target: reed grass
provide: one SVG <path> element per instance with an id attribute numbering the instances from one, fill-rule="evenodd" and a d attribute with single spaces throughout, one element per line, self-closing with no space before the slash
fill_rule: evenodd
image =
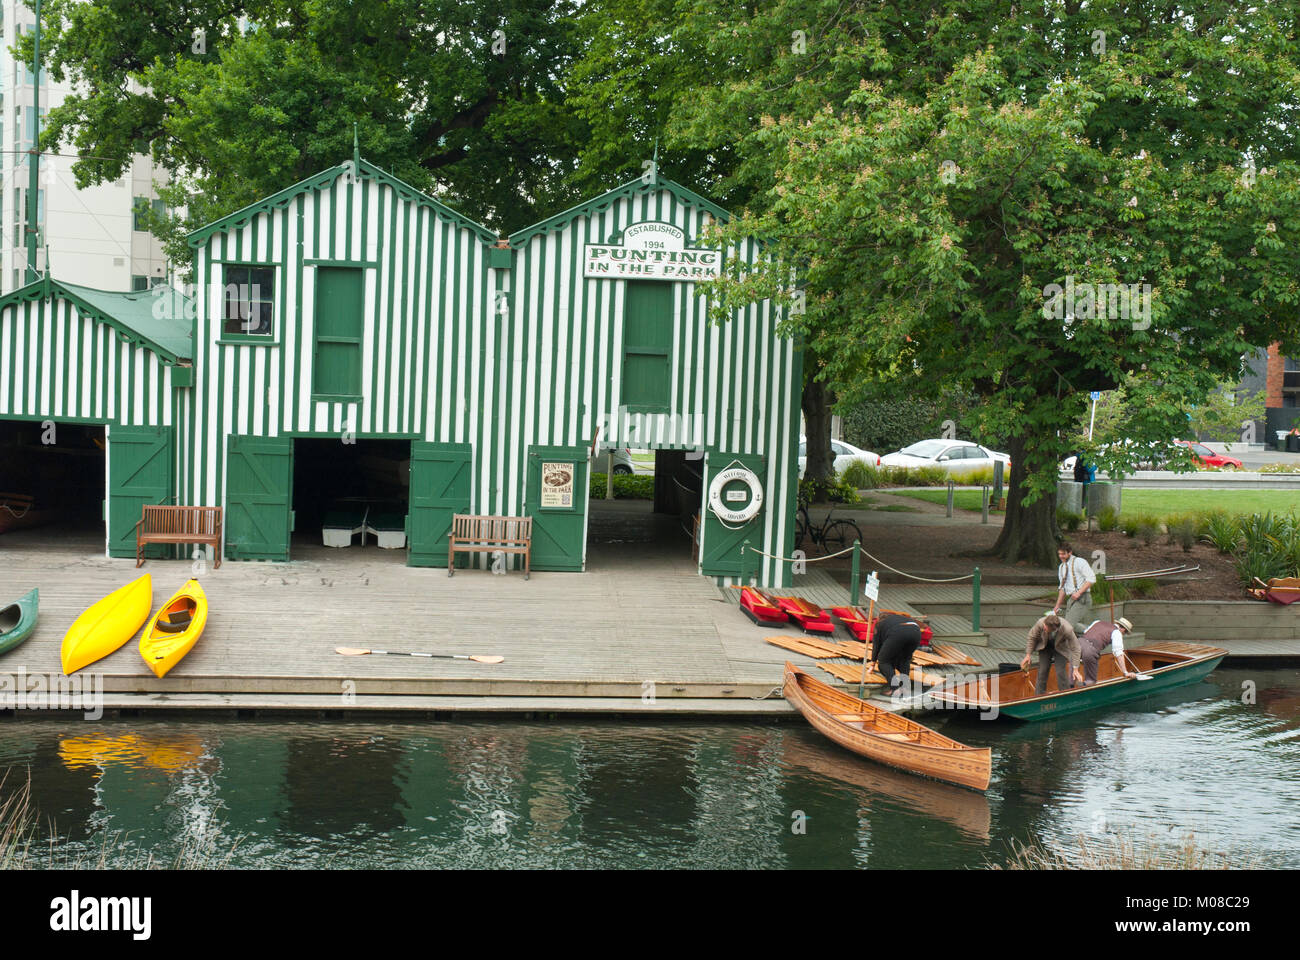
<path id="1" fill-rule="evenodd" d="M 103 833 L 90 849 L 59 846 L 55 837 L 43 844 L 36 838 L 37 814 L 32 800 L 30 778 L 11 791 L 6 789 L 9 778 L 8 771 L 0 780 L 0 870 L 212 870 L 229 868 L 242 838 L 228 836 L 220 823 L 209 824 L 198 835 L 186 835 L 171 859 L 160 858 L 152 851 L 133 848 L 128 834 L 120 831 Z"/>
<path id="2" fill-rule="evenodd" d="M 1012 870 L 1218 870 L 1261 869 L 1266 864 L 1258 853 L 1243 856 L 1207 847 L 1189 830 L 1172 841 L 1152 833 L 1141 836 L 1128 832 L 1098 836 L 1079 834 L 1071 841 L 1057 846 L 1035 839 L 1025 843 L 1012 840 L 1004 863 L 985 861 L 988 868 Z"/>

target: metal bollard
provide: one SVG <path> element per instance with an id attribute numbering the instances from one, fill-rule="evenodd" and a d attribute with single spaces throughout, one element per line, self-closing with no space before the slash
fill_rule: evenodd
<path id="1" fill-rule="evenodd" d="M 989 521 L 989 487 L 985 484 L 982 488 L 982 523 L 987 524 Z"/>
<path id="2" fill-rule="evenodd" d="M 980 600 L 981 578 L 980 568 L 976 566 L 973 571 L 972 596 L 972 615 L 971 619 L 973 630 L 980 633 Z"/>
<path id="3" fill-rule="evenodd" d="M 953 515 L 954 497 L 954 481 L 949 478 L 947 489 L 946 516 L 951 519 Z"/>

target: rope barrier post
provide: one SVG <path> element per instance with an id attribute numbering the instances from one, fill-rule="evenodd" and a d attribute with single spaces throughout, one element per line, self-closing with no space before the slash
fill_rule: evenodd
<path id="1" fill-rule="evenodd" d="M 859 601 L 860 569 L 860 559 L 861 553 L 859 540 L 855 539 L 853 546 L 853 553 L 851 567 L 851 579 L 849 591 L 849 606 L 856 606 Z"/>
<path id="2" fill-rule="evenodd" d="M 982 488 L 982 523 L 986 525 L 989 521 L 989 487 L 985 484 Z"/>
<path id="3" fill-rule="evenodd" d="M 749 549 L 750 540 L 745 539 L 742 544 L 740 550 L 740 581 L 742 586 L 748 585 L 747 566 L 747 553 Z"/>
<path id="4" fill-rule="evenodd" d="M 995 461 L 993 469 L 994 481 L 993 499 L 995 503 L 1000 503 L 1003 497 L 1004 462 L 1000 461 Z"/>
<path id="5" fill-rule="evenodd" d="M 971 620 L 973 629 L 976 633 L 980 631 L 980 604 L 981 574 L 980 569 L 977 565 L 973 570 L 972 591 L 972 615 Z"/>
<path id="6" fill-rule="evenodd" d="M 946 514 L 947 518 L 952 518 L 953 514 L 954 498 L 954 482 L 950 477 L 947 487 Z"/>

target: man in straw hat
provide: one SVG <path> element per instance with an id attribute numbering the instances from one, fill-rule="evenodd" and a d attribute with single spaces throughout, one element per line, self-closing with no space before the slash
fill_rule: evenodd
<path id="1" fill-rule="evenodd" d="M 1084 669 L 1084 685 L 1092 685 L 1097 682 L 1099 659 L 1108 645 L 1119 669 L 1126 678 L 1135 675 L 1129 669 L 1124 653 L 1123 636 L 1132 631 L 1132 623 L 1127 619 L 1122 617 L 1113 622 L 1098 620 L 1089 625 L 1080 638 L 1081 657 Z"/>
<path id="2" fill-rule="evenodd" d="M 1079 668 L 1081 652 L 1079 642 L 1071 625 L 1053 613 L 1036 621 L 1028 635 L 1025 655 L 1020 664 L 1022 669 L 1027 669 L 1033 652 L 1038 652 L 1037 678 L 1035 695 L 1043 695 L 1047 690 L 1048 674 L 1054 661 L 1056 666 L 1058 690 L 1068 690 L 1084 677 Z"/>

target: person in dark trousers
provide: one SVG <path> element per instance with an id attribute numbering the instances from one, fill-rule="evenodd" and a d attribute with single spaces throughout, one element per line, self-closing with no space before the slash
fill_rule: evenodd
<path id="1" fill-rule="evenodd" d="M 1027 669 L 1033 654 L 1038 653 L 1035 695 L 1040 696 L 1046 693 L 1049 673 L 1054 664 L 1056 668 L 1058 690 L 1068 690 L 1083 682 L 1084 676 L 1080 669 L 1081 645 L 1072 626 L 1054 614 L 1039 619 L 1030 630 L 1027 638 L 1025 655 L 1020 664 L 1022 670 Z"/>
<path id="2" fill-rule="evenodd" d="M 871 659 L 891 689 L 901 684 L 910 674 L 911 660 L 921 641 L 921 628 L 916 620 L 897 614 L 887 614 L 878 619 L 874 632 Z M 894 681 L 898 673 L 898 682 Z"/>

